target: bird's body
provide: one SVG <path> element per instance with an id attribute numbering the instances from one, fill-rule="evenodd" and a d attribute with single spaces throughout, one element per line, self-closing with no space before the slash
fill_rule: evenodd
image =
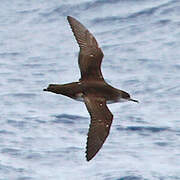
<path id="1" fill-rule="evenodd" d="M 115 103 L 118 102 L 122 102 L 127 101 L 127 98 L 130 98 L 129 94 L 124 91 L 114 88 L 108 84 L 104 81 L 84 81 L 79 81 L 81 82 L 76 82 L 65 84 L 59 85 L 61 84 L 50 84 L 49 87 L 44 91 L 50 91 L 57 94 L 61 94 L 69 97 L 78 101 L 80 101 L 84 102 L 83 96 L 90 94 L 97 98 L 97 97 L 105 99 L 107 104 Z"/>
<path id="2" fill-rule="evenodd" d="M 79 66 L 81 73 L 81 77 L 78 82 L 74 82 L 66 84 L 50 84 L 47 89 L 44 89 L 44 91 L 49 91 L 57 94 L 61 94 L 69 97 L 76 100 L 84 102 L 91 117 L 91 122 L 88 134 L 87 144 L 86 151 L 86 157 L 88 161 L 92 159 L 101 148 L 109 133 L 113 117 L 106 104 L 111 103 L 129 101 L 139 102 L 136 100 L 131 99 L 129 94 L 126 92 L 115 88 L 106 83 L 102 75 L 101 70 L 101 64 L 103 56 L 102 50 L 98 47 L 98 43 L 92 34 L 78 21 L 75 18 L 68 16 L 68 21 L 71 27 L 80 48 L 79 58 L 78 60 Z"/>

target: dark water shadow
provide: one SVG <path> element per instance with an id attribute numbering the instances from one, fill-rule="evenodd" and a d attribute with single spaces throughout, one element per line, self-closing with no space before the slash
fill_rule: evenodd
<path id="1" fill-rule="evenodd" d="M 56 123 L 71 124 L 80 123 L 86 119 L 88 119 L 86 117 L 74 115 L 65 114 L 61 114 L 59 115 L 53 115 L 53 116 L 55 119 L 51 122 Z"/>

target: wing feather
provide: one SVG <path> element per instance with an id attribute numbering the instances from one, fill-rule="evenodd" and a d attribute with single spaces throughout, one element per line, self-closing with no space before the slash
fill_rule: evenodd
<path id="1" fill-rule="evenodd" d="M 91 121 L 89 130 L 88 134 L 86 150 L 86 155 L 87 161 L 91 160 L 97 153 L 101 148 L 105 141 L 109 133 L 113 118 L 113 116 L 111 112 L 109 110 L 106 104 L 106 101 L 102 98 L 97 98 L 90 95 L 86 96 L 85 95 L 84 99 L 87 109 L 91 117 Z"/>
<path id="2" fill-rule="evenodd" d="M 101 64 L 103 56 L 103 52 L 102 51 L 98 46 L 98 44 L 94 36 L 89 32 L 87 28 L 74 18 L 69 16 L 67 18 L 75 37 L 80 48 L 79 57 L 78 61 L 80 70 L 81 72 L 81 79 L 79 80 L 104 80 L 101 71 Z"/>

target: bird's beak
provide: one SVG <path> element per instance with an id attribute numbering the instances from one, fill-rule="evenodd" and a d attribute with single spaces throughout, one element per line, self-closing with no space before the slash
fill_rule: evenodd
<path id="1" fill-rule="evenodd" d="M 138 103 L 140 102 L 137 100 L 135 100 L 130 98 L 129 101 L 132 101 Z"/>

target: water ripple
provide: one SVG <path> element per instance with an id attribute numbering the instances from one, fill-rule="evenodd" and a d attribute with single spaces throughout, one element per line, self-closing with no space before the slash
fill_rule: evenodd
<path id="1" fill-rule="evenodd" d="M 157 133 L 166 131 L 170 131 L 171 130 L 167 127 L 152 127 L 138 126 L 130 126 L 126 127 L 125 128 L 123 127 L 117 127 L 116 129 L 120 131 L 124 130 L 127 131 L 131 131 L 146 132 Z"/>
<path id="2" fill-rule="evenodd" d="M 142 177 L 134 176 L 124 176 L 124 177 L 117 179 L 120 180 L 143 180 L 143 178 Z"/>
<path id="3" fill-rule="evenodd" d="M 79 124 L 81 122 L 78 120 L 84 120 L 85 118 L 81 116 L 73 115 L 65 114 L 61 114 L 59 115 L 54 115 L 53 117 L 57 118 L 56 119 L 52 121 L 55 123 L 58 123 L 71 124 L 77 123 L 77 121 L 76 121 L 77 119 Z"/>

